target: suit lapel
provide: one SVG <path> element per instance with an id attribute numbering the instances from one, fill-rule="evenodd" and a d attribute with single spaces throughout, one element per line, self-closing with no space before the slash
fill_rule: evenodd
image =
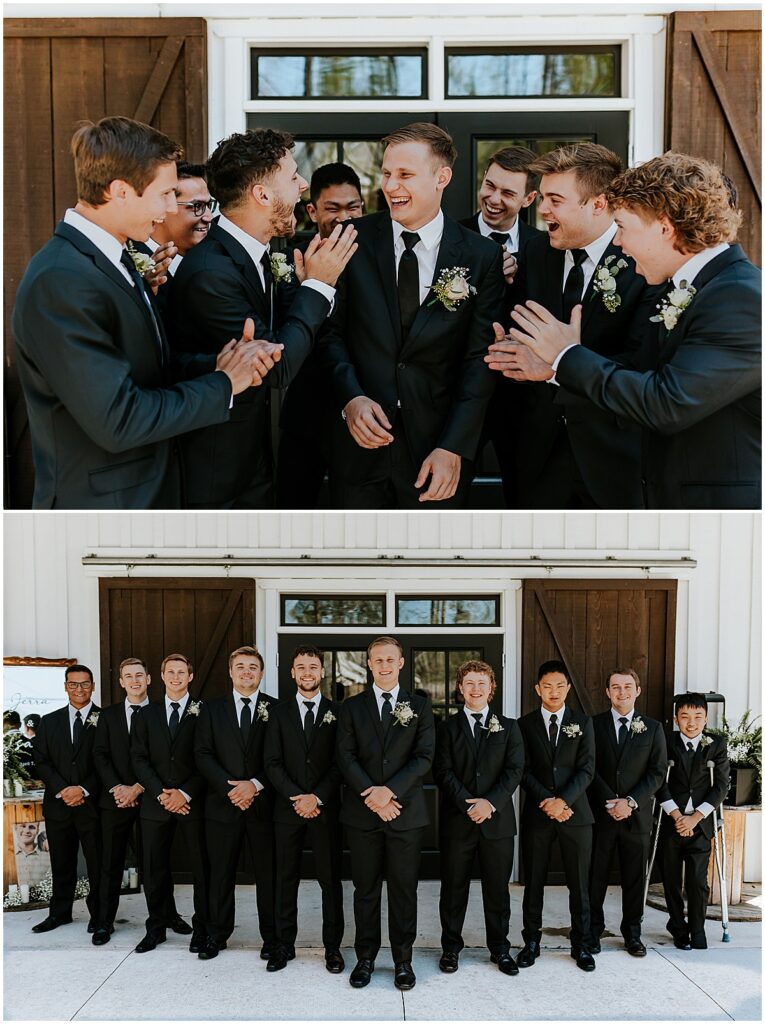
<path id="1" fill-rule="evenodd" d="M 562 298 L 563 284 L 563 276 L 565 253 L 552 247 L 548 242 L 545 263 L 545 268 L 547 287 L 547 293 L 544 305 L 558 320 L 562 320 L 563 314 Z"/>
<path id="2" fill-rule="evenodd" d="M 381 744 L 384 746 L 385 740 L 382 725 L 375 694 L 372 685 L 365 691 L 366 697 L 366 709 Z"/>
<path id="3" fill-rule="evenodd" d="M 544 718 L 540 706 L 533 720 L 534 725 L 538 732 L 542 746 L 548 758 L 553 761 L 553 751 L 550 742 L 549 733 L 546 727 Z M 558 742 L 560 737 L 559 735 Z"/>
<path id="4" fill-rule="evenodd" d="M 257 269 L 251 257 L 241 244 L 228 232 L 216 224 L 210 229 L 209 237 L 217 242 L 226 252 L 239 268 L 251 294 L 250 297 L 256 307 L 267 310 L 269 306 L 269 298 L 266 294 Z"/>
<path id="5" fill-rule="evenodd" d="M 395 335 L 395 349 L 399 349 L 401 345 L 401 330 L 396 271 L 392 224 L 389 217 L 382 217 L 379 224 L 377 244 L 375 248 L 375 258 L 382 285 L 383 294 Z"/>
<path id="6" fill-rule="evenodd" d="M 459 226 L 449 218 L 445 216 L 442 236 L 431 285 L 435 283 L 443 270 L 464 263 L 464 259 L 461 255 L 460 244 L 461 237 Z M 421 304 L 404 345 L 405 349 L 412 344 L 434 314 L 439 308 L 443 308 L 438 301 L 433 302 L 429 292 L 425 302 Z"/>
<path id="7" fill-rule="evenodd" d="M 622 250 L 610 242 L 604 251 L 596 266 L 585 290 L 582 301 L 582 333 L 584 337 L 585 329 L 591 318 L 603 308 L 601 295 L 595 291 L 594 285 L 598 269 L 605 266 L 605 260 L 610 256 L 623 257 Z M 628 268 L 623 268 L 616 277 L 617 291 L 620 278 Z M 607 316 L 613 315 L 606 312 Z"/>
<path id="8" fill-rule="evenodd" d="M 290 705 L 288 708 L 288 718 L 291 724 L 303 745 L 305 745 L 305 731 L 303 727 L 301 712 L 298 703 L 298 698 L 294 698 L 290 700 Z"/>
<path id="9" fill-rule="evenodd" d="M 458 731 L 462 736 L 465 745 L 474 768 L 474 770 L 477 763 L 477 755 L 475 739 L 465 712 L 461 707 L 457 714 L 458 720 Z"/>
<path id="10" fill-rule="evenodd" d="M 239 724 L 236 707 L 236 702 L 232 691 L 226 698 L 223 705 L 223 711 L 225 719 L 228 723 L 229 729 L 235 737 L 241 749 L 244 747 L 244 743 Z"/>

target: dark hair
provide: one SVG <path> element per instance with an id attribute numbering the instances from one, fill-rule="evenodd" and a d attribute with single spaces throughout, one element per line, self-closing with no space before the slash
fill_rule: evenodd
<path id="1" fill-rule="evenodd" d="M 82 664 L 76 664 L 66 667 L 65 672 L 65 683 L 72 673 L 87 673 L 89 676 L 92 684 L 94 681 L 93 673 L 90 668 Z"/>
<path id="2" fill-rule="evenodd" d="M 3 722 L 8 724 L 13 728 L 18 728 L 21 724 L 21 719 L 19 713 L 14 710 L 6 710 L 3 714 Z"/>
<path id="3" fill-rule="evenodd" d="M 536 153 L 524 146 L 511 146 L 502 148 L 491 155 L 487 161 L 485 175 L 487 174 L 492 164 L 496 164 L 508 172 L 526 173 L 526 192 L 533 190 L 537 186 L 536 177 L 529 169 L 536 158 Z"/>
<path id="4" fill-rule="evenodd" d="M 564 663 L 559 660 L 550 660 L 543 663 L 539 666 L 537 677 L 538 684 L 544 676 L 548 674 L 557 673 L 564 675 L 568 684 L 571 685 L 571 679 L 568 671 Z"/>
<path id="5" fill-rule="evenodd" d="M 23 720 L 26 726 L 36 730 L 39 726 L 41 719 L 41 715 L 34 713 L 25 716 Z"/>
<path id="6" fill-rule="evenodd" d="M 582 202 L 605 193 L 613 181 L 622 171 L 622 162 L 618 155 L 602 145 L 590 142 L 585 142 L 557 148 L 538 158 L 529 166 L 532 172 L 541 176 L 546 174 L 561 173 L 573 170 Z"/>
<path id="7" fill-rule="evenodd" d="M 112 181 L 119 179 L 126 181 L 140 195 L 154 179 L 159 165 L 176 162 L 182 154 L 181 146 L 149 125 L 124 117 L 104 117 L 95 123 L 89 121 L 81 122 L 71 139 L 71 150 L 74 160 L 78 198 L 94 208 L 106 203 L 105 192 Z"/>
<path id="8" fill-rule="evenodd" d="M 254 645 L 245 645 L 236 649 L 230 653 L 228 661 L 229 669 L 230 669 L 235 658 L 239 655 L 244 655 L 256 658 L 259 661 L 261 672 L 264 672 L 264 660 L 261 654 Z"/>
<path id="9" fill-rule="evenodd" d="M 708 708 L 706 696 L 700 692 L 688 692 L 684 694 L 676 695 L 674 699 L 674 703 L 675 715 L 682 708 L 694 708 L 701 709 L 707 712 Z"/>
<path id="10" fill-rule="evenodd" d="M 450 135 L 443 129 L 431 123 L 425 122 L 418 122 L 403 127 L 391 133 L 382 139 L 384 148 L 394 145 L 411 142 L 423 142 L 429 145 L 431 151 L 437 162 L 437 166 L 453 166 L 459 153 Z"/>
<path id="11" fill-rule="evenodd" d="M 349 185 L 353 187 L 361 194 L 361 184 L 357 173 L 349 166 L 341 162 L 336 162 L 323 165 L 313 172 L 310 183 L 310 200 L 314 205 L 324 189 L 337 185 Z"/>
<path id="12" fill-rule="evenodd" d="M 317 658 L 323 664 L 323 651 L 316 646 L 309 644 L 303 644 L 297 646 L 293 652 L 291 662 L 293 666 L 295 661 L 299 657 L 304 656 Z"/>
<path id="13" fill-rule="evenodd" d="M 220 141 L 207 163 L 207 183 L 212 193 L 224 210 L 241 204 L 254 184 L 265 182 L 278 168 L 280 161 L 295 145 L 292 135 L 283 131 L 266 128 L 231 134 L 229 138 Z"/>
<path id="14" fill-rule="evenodd" d="M 207 164 L 197 164 L 180 161 L 176 165 L 177 175 L 179 180 L 187 178 L 200 178 L 206 181 L 207 175 Z"/>

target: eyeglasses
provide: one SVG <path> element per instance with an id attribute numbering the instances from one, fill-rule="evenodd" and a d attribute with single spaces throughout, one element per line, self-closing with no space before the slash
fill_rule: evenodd
<path id="1" fill-rule="evenodd" d="M 197 200 L 197 201 L 178 202 L 177 205 L 191 209 L 195 217 L 201 217 L 207 209 L 214 214 L 218 207 L 218 201 L 212 198 L 208 201 Z"/>
<path id="2" fill-rule="evenodd" d="M 95 685 L 91 682 L 83 683 L 79 683 L 67 682 L 65 685 L 67 689 L 72 690 L 86 690 L 90 689 Z"/>

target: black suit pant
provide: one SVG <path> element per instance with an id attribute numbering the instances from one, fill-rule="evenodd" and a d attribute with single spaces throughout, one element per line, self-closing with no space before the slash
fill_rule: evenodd
<path id="1" fill-rule="evenodd" d="M 525 879 L 523 902 L 523 938 L 525 942 L 541 940 L 544 891 L 550 852 L 557 837 L 560 847 L 566 884 L 569 891 L 569 906 L 571 922 L 570 942 L 573 950 L 585 948 L 590 933 L 589 886 L 589 872 L 592 844 L 592 825 L 568 826 L 551 820 L 547 823 L 526 824 L 521 830 L 521 841 Z"/>
<path id="2" fill-rule="evenodd" d="M 227 941 L 233 931 L 235 923 L 235 895 L 237 866 L 245 841 L 249 844 L 254 866 L 259 931 L 264 943 L 272 944 L 276 941 L 275 910 L 274 832 L 271 818 L 261 820 L 245 811 L 238 811 L 238 818 L 231 821 L 206 820 L 205 827 L 210 865 L 210 898 L 208 934 L 218 942 Z"/>
<path id="3" fill-rule="evenodd" d="M 544 509 L 568 509 L 572 510 L 595 509 L 599 507 L 587 490 L 572 450 L 566 425 L 562 422 L 563 412 L 549 452 L 543 463 L 535 468 L 533 473 L 520 471 L 518 482 L 519 508 Z"/>
<path id="4" fill-rule="evenodd" d="M 690 837 L 682 837 L 677 834 L 672 819 L 666 816 L 662 824 L 659 852 L 663 885 L 669 915 L 668 930 L 675 938 L 690 938 L 692 943 L 705 943 L 704 925 L 709 897 L 707 874 L 711 849 L 711 841 L 698 827 Z M 685 871 L 685 890 L 687 898 L 687 924 L 683 901 L 683 867 Z"/>
<path id="5" fill-rule="evenodd" d="M 509 884 L 513 861 L 513 836 L 490 840 L 484 836 L 479 826 L 473 825 L 470 829 L 460 830 L 459 834 L 441 835 L 441 884 L 439 908 L 442 931 L 441 942 L 444 951 L 459 953 L 464 947 L 462 932 L 469 899 L 471 870 L 476 854 L 479 862 L 487 946 L 491 954 L 509 953 L 510 900 Z"/>
<path id="6" fill-rule="evenodd" d="M 282 431 L 280 436 L 276 474 L 276 508 L 281 509 L 313 510 L 318 507 L 320 493 L 327 469 L 327 462 L 324 451 L 324 440 L 320 433 L 316 436 L 301 435 L 290 431 Z M 320 430 L 321 424 L 316 422 L 316 431 Z"/>
<path id="7" fill-rule="evenodd" d="M 148 910 L 146 925 L 147 933 L 163 933 L 171 923 L 175 911 L 172 871 L 172 852 L 173 842 L 178 832 L 191 868 L 193 885 L 193 906 L 192 927 L 201 934 L 206 932 L 209 873 L 204 841 L 203 818 L 171 814 L 166 820 L 141 818 L 144 870 L 142 879 Z"/>
<path id="8" fill-rule="evenodd" d="M 115 804 L 114 808 L 100 808 L 101 824 L 102 861 L 100 890 L 99 921 L 102 926 L 108 927 L 113 925 L 118 908 L 127 851 L 133 837 L 137 835 L 137 825 L 141 808 L 130 808 L 118 809 Z M 136 867 L 140 862 L 138 849 L 136 849 Z"/>
<path id="9" fill-rule="evenodd" d="M 91 920 L 97 924 L 101 865 L 100 821 L 96 815 L 86 815 L 73 811 L 64 822 L 47 817 L 45 825 L 49 848 L 52 878 L 52 896 L 50 904 L 50 916 L 61 918 L 71 917 L 77 878 L 78 849 L 81 844 L 85 859 L 90 887 L 86 902 Z"/>
<path id="10" fill-rule="evenodd" d="M 591 926 L 593 939 L 599 939 L 605 929 L 604 906 L 610 870 L 614 855 L 618 857 L 622 898 L 622 915 L 620 930 L 626 942 L 640 939 L 643 914 L 643 898 L 650 844 L 650 833 L 641 833 L 630 829 L 628 820 L 620 823 L 596 825 L 593 834 L 593 852 L 590 877 L 590 906 Z"/>
<path id="11" fill-rule="evenodd" d="M 383 877 L 387 881 L 389 939 L 394 963 L 410 961 L 417 928 L 417 890 L 420 855 L 425 829 L 392 830 L 386 823 L 379 828 L 363 830 L 347 826 L 354 889 L 355 951 L 358 959 L 366 958 L 374 961 L 381 946 L 381 900 Z"/>
<path id="12" fill-rule="evenodd" d="M 310 847 L 313 852 L 316 876 L 322 892 L 322 939 L 325 950 L 339 950 L 344 932 L 343 895 L 341 877 L 341 837 L 339 823 L 335 820 L 321 820 L 327 812 L 323 811 L 318 819 L 302 820 L 296 813 L 294 822 L 274 822 L 276 862 L 275 910 L 276 914 L 276 934 L 278 941 L 290 951 L 294 950 L 297 933 L 298 901 L 301 857 L 304 849 Z"/>

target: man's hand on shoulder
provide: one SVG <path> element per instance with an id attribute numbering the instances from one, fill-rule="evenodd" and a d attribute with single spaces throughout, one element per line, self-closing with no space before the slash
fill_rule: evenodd
<path id="1" fill-rule="evenodd" d="M 441 448 L 436 448 L 426 458 L 423 462 L 414 485 L 417 489 L 423 488 L 429 476 L 430 483 L 426 491 L 419 495 L 419 502 L 447 500 L 455 495 L 459 483 L 461 468 L 461 456 Z"/>
<path id="2" fill-rule="evenodd" d="M 360 447 L 367 449 L 373 449 L 389 445 L 393 440 L 393 435 L 389 432 L 392 428 L 390 423 L 381 406 L 365 396 L 357 396 L 344 407 L 343 414 L 352 437 Z"/>

